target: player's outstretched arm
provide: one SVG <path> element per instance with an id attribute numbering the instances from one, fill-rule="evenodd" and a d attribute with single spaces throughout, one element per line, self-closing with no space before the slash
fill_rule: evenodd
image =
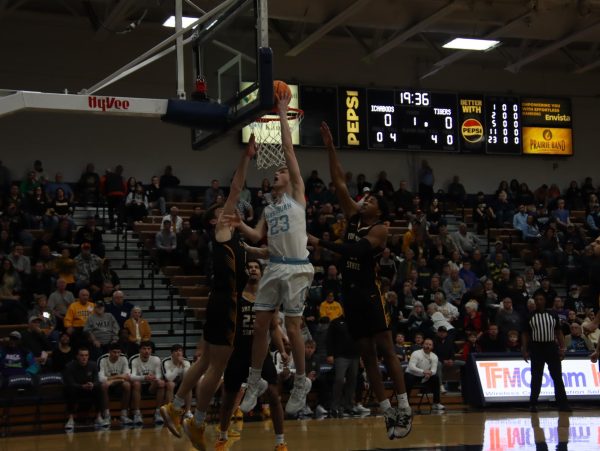
<path id="1" fill-rule="evenodd" d="M 260 241 L 265 236 L 267 231 L 265 218 L 262 216 L 255 227 L 253 228 L 244 223 L 238 211 L 234 211 L 233 214 L 222 214 L 222 222 L 229 227 L 236 227 L 244 237 L 253 243 Z"/>
<path id="2" fill-rule="evenodd" d="M 308 237 L 308 245 L 319 246 L 328 249 L 341 255 L 345 258 L 361 258 L 373 253 L 373 249 L 383 249 L 387 244 L 388 231 L 384 225 L 375 225 L 366 236 L 357 242 L 340 243 L 322 240 L 310 235 Z"/>
<path id="3" fill-rule="evenodd" d="M 231 225 L 224 217 L 234 214 L 244 185 L 249 162 L 256 152 L 256 147 L 254 135 L 252 134 L 248 143 L 242 154 L 241 158 L 234 175 L 231 185 L 229 194 L 224 205 L 222 214 L 217 223 L 215 231 L 215 237 L 218 242 L 225 242 L 232 238 L 230 229 Z"/>
<path id="4" fill-rule="evenodd" d="M 289 173 L 292 190 L 292 195 L 294 199 L 303 206 L 306 204 L 305 197 L 305 188 L 300 169 L 293 146 L 292 136 L 287 117 L 288 108 L 291 97 L 291 93 L 287 92 L 280 97 L 277 97 L 277 106 L 280 117 L 281 130 L 282 148 Z"/>
<path id="5" fill-rule="evenodd" d="M 337 152 L 333 143 L 331 132 L 326 122 L 322 122 L 320 129 L 323 141 L 328 153 L 329 158 L 330 176 L 336 188 L 336 194 L 342 210 L 347 218 L 349 218 L 358 213 L 359 209 L 358 205 L 351 197 L 345 183 L 345 175 L 337 156 Z"/>

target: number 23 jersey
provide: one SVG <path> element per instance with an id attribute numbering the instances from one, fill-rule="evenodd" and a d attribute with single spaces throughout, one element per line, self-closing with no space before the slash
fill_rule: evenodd
<path id="1" fill-rule="evenodd" d="M 264 210 L 264 214 L 268 230 L 268 247 L 271 256 L 295 259 L 304 259 L 308 258 L 306 225 L 306 215 L 305 208 L 285 192 L 278 202 L 267 205 Z"/>

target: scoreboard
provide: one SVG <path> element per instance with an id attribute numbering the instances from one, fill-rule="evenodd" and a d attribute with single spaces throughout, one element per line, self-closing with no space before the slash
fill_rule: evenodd
<path id="1" fill-rule="evenodd" d="M 369 148 L 421 150 L 458 151 L 456 120 L 456 96 L 451 94 L 445 94 L 414 91 L 382 91 L 368 90 L 368 113 L 367 117 L 369 134 L 368 138 Z"/>
<path id="2" fill-rule="evenodd" d="M 405 89 L 385 89 L 354 87 L 322 87 L 300 85 L 298 97 L 298 107 L 304 110 L 305 118 L 300 127 L 300 146 L 322 147 L 319 126 L 322 120 L 329 124 L 336 146 L 346 149 L 381 150 L 433 151 L 449 153 L 517 155 L 573 155 L 571 100 L 564 98 L 557 99 L 508 95 L 489 95 L 478 93 L 455 93 Z"/>

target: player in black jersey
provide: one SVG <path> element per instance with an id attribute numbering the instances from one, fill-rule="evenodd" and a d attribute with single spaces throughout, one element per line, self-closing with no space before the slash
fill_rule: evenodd
<path id="1" fill-rule="evenodd" d="M 390 315 L 380 288 L 380 280 L 377 270 L 376 258 L 387 245 L 388 231 L 382 220 L 387 215 L 387 206 L 383 198 L 375 194 L 368 195 L 360 205 L 352 199 L 346 186 L 344 172 L 338 160 L 330 131 L 326 123 L 322 123 L 321 132 L 325 146 L 328 150 L 331 178 L 335 185 L 339 203 L 348 221 L 347 229 L 342 244 L 319 240 L 314 237 L 309 236 L 309 244 L 326 248 L 342 255 L 342 285 L 344 313 L 350 333 L 358 342 L 360 353 L 366 368 L 369 381 L 379 402 L 385 418 L 388 438 L 392 439 L 405 437 L 410 432 L 412 425 L 412 412 L 408 403 L 403 372 L 395 352 L 390 327 Z M 386 397 L 377 359 L 378 350 L 383 356 L 386 367 L 394 384 L 399 406 L 394 410 Z"/>
<path id="2" fill-rule="evenodd" d="M 254 303 L 262 271 L 259 261 L 247 260 L 248 281 L 243 290 L 238 311 L 238 322 L 239 326 L 236 332 L 234 350 L 229 360 L 224 375 L 224 387 L 220 410 L 220 435 L 215 446 L 215 451 L 227 449 L 227 433 L 237 397 L 241 387 L 248 377 L 251 361 L 255 314 Z M 275 451 L 288 451 L 284 440 L 283 423 L 284 415 L 279 396 L 277 372 L 272 358 L 269 353 L 264 362 L 261 376 L 269 384 L 266 393 L 269 398 L 273 426 L 276 436 Z M 276 347 L 285 354 L 282 337 L 282 332 L 277 320 L 278 316 L 274 314 L 271 329 L 272 340 Z"/>
<path id="3" fill-rule="evenodd" d="M 223 215 L 230 215 L 234 214 L 244 182 L 249 161 L 257 151 L 253 134 L 249 143 L 244 151 L 232 181 L 229 195 L 223 208 L 209 208 L 207 215 L 215 225 L 212 256 L 213 276 L 211 291 L 207 308 L 207 319 L 204 329 L 205 346 L 202 356 L 186 373 L 172 403 L 162 406 L 160 410 L 167 426 L 174 435 L 181 436 L 181 417 L 186 396 L 202 376 L 196 395 L 196 410 L 193 418 L 186 418 L 183 422 L 183 428 L 197 450 L 206 450 L 204 435 L 206 412 L 220 381 L 232 351 L 237 327 L 239 300 L 247 278 L 245 271 L 246 252 L 240 241 L 237 230 L 230 228 L 223 219 Z"/>

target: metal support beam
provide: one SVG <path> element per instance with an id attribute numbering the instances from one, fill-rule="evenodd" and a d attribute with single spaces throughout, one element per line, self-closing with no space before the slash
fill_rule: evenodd
<path id="1" fill-rule="evenodd" d="M 344 31 L 352 38 L 364 49 L 367 54 L 371 52 L 372 48 L 359 36 L 348 26 L 343 26 Z"/>
<path id="2" fill-rule="evenodd" d="M 279 21 L 276 19 L 269 19 L 269 27 L 281 37 L 282 39 L 290 48 L 293 47 L 294 43 L 293 41 L 287 32 L 281 25 Z"/>
<path id="3" fill-rule="evenodd" d="M 324 24 L 311 34 L 305 39 L 287 52 L 285 56 L 296 56 L 318 41 L 320 39 L 335 28 L 343 24 L 351 17 L 357 13 L 368 4 L 372 0 L 356 0 L 353 4 Z"/>
<path id="4" fill-rule="evenodd" d="M 563 47 L 583 37 L 590 32 L 596 30 L 600 25 L 600 20 L 591 25 L 568 36 L 556 41 L 518 61 L 505 67 L 505 70 L 516 73 L 524 66 Z"/>
<path id="5" fill-rule="evenodd" d="M 101 25 L 98 29 L 94 38 L 97 42 L 106 39 L 114 31 L 118 31 L 117 28 L 121 23 L 133 9 L 137 8 L 137 0 L 122 0 L 116 4 L 110 12 L 107 18 L 103 22 L 100 18 Z"/>
<path id="6" fill-rule="evenodd" d="M 199 25 L 204 23 L 213 17 L 232 5 L 237 0 L 225 0 L 196 21 L 180 31 L 175 33 L 144 53 L 88 89 L 81 92 L 84 93 L 94 93 L 115 82 L 119 78 L 121 74 L 127 71 L 130 73 L 138 69 L 140 64 L 160 51 L 177 39 L 177 37 L 186 33 Z"/>
<path id="7" fill-rule="evenodd" d="M 185 75 L 183 45 L 183 35 L 181 33 L 176 39 L 176 60 L 177 70 L 176 68 L 177 76 L 177 97 L 180 99 L 186 99 L 185 82 Z M 175 24 L 175 31 L 180 33 L 183 28 L 182 25 L 183 9 L 182 0 L 175 0 L 176 5 Z"/>
<path id="8" fill-rule="evenodd" d="M 597 59 L 597 60 L 577 68 L 572 73 L 576 75 L 580 75 L 598 67 L 600 67 L 600 59 Z"/>
<path id="9" fill-rule="evenodd" d="M 433 75 L 457 61 L 467 56 L 472 54 L 472 52 L 462 50 L 464 51 L 457 51 L 435 63 L 430 71 L 420 77 L 422 80 Z M 502 35 L 515 25 L 535 14 L 535 9 L 530 9 L 529 11 L 513 19 L 502 26 L 482 37 L 482 39 L 494 39 Z"/>
<path id="10" fill-rule="evenodd" d="M 432 24 L 454 11 L 460 2 L 456 0 L 451 0 L 451 1 L 426 18 L 405 30 L 362 59 L 366 62 L 371 62 L 398 46 L 415 35 L 423 31 Z"/>

